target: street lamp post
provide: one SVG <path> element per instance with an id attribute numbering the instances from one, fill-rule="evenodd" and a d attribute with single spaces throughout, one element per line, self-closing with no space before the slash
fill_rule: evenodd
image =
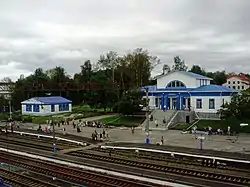
<path id="1" fill-rule="evenodd" d="M 52 117 L 52 121 L 53 135 L 53 154 L 56 155 L 57 153 L 56 143 L 55 132 L 55 124 L 53 120 L 53 119 Z"/>
<path id="2" fill-rule="evenodd" d="M 51 117 L 52 130 L 53 132 L 52 131 L 53 135 L 53 154 L 56 155 L 57 153 L 56 143 L 55 132 L 55 123 L 53 119 L 53 117 Z M 51 96 L 51 93 L 44 93 L 48 96 Z"/>
<path id="3" fill-rule="evenodd" d="M 150 144 L 149 128 L 149 101 L 148 88 L 146 88 L 146 125 L 145 129 L 146 133 L 146 144 Z"/>
<path id="4" fill-rule="evenodd" d="M 9 116 L 10 122 L 12 119 L 12 113 L 11 104 L 11 100 L 9 100 Z"/>

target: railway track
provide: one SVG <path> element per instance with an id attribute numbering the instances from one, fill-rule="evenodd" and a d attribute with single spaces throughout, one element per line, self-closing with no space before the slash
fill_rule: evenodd
<path id="1" fill-rule="evenodd" d="M 148 145 L 145 145 L 145 143 L 136 143 L 120 142 L 116 142 L 114 143 L 108 143 L 109 147 L 110 146 L 127 147 L 130 148 L 134 147 L 148 149 L 155 149 L 165 151 L 175 152 L 179 152 L 183 153 L 200 155 L 207 156 L 214 156 L 226 158 L 237 159 L 246 160 L 250 160 L 250 154 L 246 154 L 237 152 L 230 152 L 215 150 L 203 149 L 205 150 L 200 150 L 196 148 L 191 148 L 178 146 L 162 145 L 161 146 L 152 144 Z"/>
<path id="2" fill-rule="evenodd" d="M 16 140 L 10 139 L 4 139 L 0 138 L 0 143 L 4 145 L 5 144 L 7 146 L 14 143 L 16 145 L 28 147 L 33 148 L 45 150 L 50 151 L 48 150 L 52 150 L 52 141 L 51 144 L 45 144 L 41 142 L 27 141 Z M 61 150 L 71 148 L 73 147 L 63 146 L 57 145 L 57 150 Z"/>
<path id="3" fill-rule="evenodd" d="M 20 136 L 12 135 L 8 134 L 7 136 L 3 135 L 0 135 L 0 142 L 2 143 L 9 144 L 15 142 L 15 144 L 17 144 L 21 146 L 25 146 L 29 147 L 38 148 L 45 150 L 50 150 L 52 149 L 53 139 L 49 139 L 33 137 L 29 136 L 24 136 L 18 135 Z M 57 146 L 57 149 L 60 150 L 73 148 L 82 147 L 81 145 L 78 145 L 66 142 L 66 141 L 57 140 L 56 142 Z"/>
<path id="4" fill-rule="evenodd" d="M 1 152 L 0 157 L 1 162 L 9 163 L 13 165 L 31 170 L 36 172 L 41 173 L 52 176 L 72 182 L 90 187 L 118 187 L 116 186 L 123 187 L 159 187 L 163 186 L 150 183 L 140 182 L 140 181 L 123 178 L 101 174 L 90 171 L 83 170 L 79 169 L 50 162 L 45 162 L 35 159 L 29 158 L 22 156 L 17 156 L 9 153 Z"/>
<path id="5" fill-rule="evenodd" d="M 1 132 L 3 133 L 0 133 L 0 136 L 5 137 L 7 136 L 8 137 L 21 139 L 26 140 L 37 140 L 41 141 L 45 143 L 50 143 L 54 140 L 51 138 L 49 138 L 41 136 L 38 138 L 39 135 L 48 135 L 46 134 L 37 134 L 37 136 L 30 135 L 24 134 L 20 135 L 20 134 L 8 132 L 7 135 L 5 132 Z M 57 140 L 59 144 L 62 143 L 60 144 L 71 146 L 77 146 L 77 144 L 62 140 Z"/>
<path id="6" fill-rule="evenodd" d="M 184 164 L 182 166 L 180 165 L 170 165 L 162 163 L 153 163 L 153 162 L 149 160 L 147 161 L 143 161 L 143 162 L 138 159 L 134 159 L 122 157 L 117 157 L 94 154 L 84 151 L 80 152 L 72 152 L 68 154 L 74 156 L 75 156 L 83 158 L 87 158 L 91 159 L 100 160 L 108 162 L 135 167 L 167 173 L 174 173 L 183 176 L 185 176 L 201 178 L 208 181 L 216 181 L 226 183 L 232 183 L 244 186 L 249 186 L 250 184 L 250 179 L 249 175 L 244 176 L 243 173 L 237 173 L 237 175 L 233 172 L 230 174 L 219 173 L 215 170 L 211 171 L 206 171 L 201 169 L 199 170 L 196 168 L 186 168 Z"/>
<path id="7" fill-rule="evenodd" d="M 12 186 L 17 187 L 59 187 L 59 186 L 43 181 L 40 180 L 26 175 L 20 174 L 14 172 L 8 171 L 4 169 L 0 168 L 0 176 L 3 180 L 6 183 Z"/>
<path id="8" fill-rule="evenodd" d="M 96 154 L 100 153 L 104 153 L 109 154 L 111 150 L 112 154 L 128 157 L 134 157 L 142 159 L 146 159 L 154 161 L 158 161 L 175 163 L 189 165 L 201 167 L 212 168 L 234 171 L 243 172 L 249 173 L 249 177 L 250 175 L 250 164 L 238 163 L 223 162 L 215 163 L 214 164 L 212 160 L 209 160 L 209 162 L 204 162 L 204 159 L 192 157 L 185 157 L 171 156 L 170 154 L 156 153 L 141 151 L 137 153 L 135 151 L 127 150 L 119 150 L 105 149 L 98 147 L 97 147 L 90 149 L 90 150 L 97 153 Z M 78 152 L 82 152 L 84 151 L 80 151 Z"/>
<path id="9" fill-rule="evenodd" d="M 79 135 L 79 136 L 71 134 L 67 134 L 63 135 L 62 133 L 56 132 L 55 134 L 57 137 L 66 138 L 77 141 L 79 141 L 89 144 L 97 144 L 101 142 L 102 141 L 95 141 L 90 138 L 92 137 L 87 138 L 89 137 L 84 137 Z M 18 128 L 20 129 L 15 129 L 18 131 L 37 134 L 44 135 L 48 135 L 44 132 L 39 132 L 36 130 L 27 129 L 23 128 Z M 0 132 L 1 134 L 1 130 Z"/>

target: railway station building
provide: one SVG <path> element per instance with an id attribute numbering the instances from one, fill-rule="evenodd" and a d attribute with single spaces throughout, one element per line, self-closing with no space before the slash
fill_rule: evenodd
<path id="1" fill-rule="evenodd" d="M 142 87 L 142 91 L 148 89 L 149 99 L 149 105 L 151 109 L 174 110 L 190 110 L 195 111 L 201 113 L 216 113 L 220 109 L 223 104 L 230 101 L 232 95 L 239 92 L 229 87 L 211 84 L 211 78 L 190 72 L 182 71 L 173 71 L 166 74 L 162 75 L 156 77 L 157 84 L 152 86 L 146 86 Z"/>
<path id="2" fill-rule="evenodd" d="M 58 96 L 52 96 L 50 97 L 34 97 L 29 99 L 22 102 L 21 103 L 21 111 L 23 115 L 46 116 L 62 113 L 71 112 L 72 110 L 72 101 L 69 100 L 65 98 Z"/>

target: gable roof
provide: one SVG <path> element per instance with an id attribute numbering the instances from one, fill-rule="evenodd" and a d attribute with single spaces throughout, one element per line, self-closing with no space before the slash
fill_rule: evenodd
<path id="1" fill-rule="evenodd" d="M 248 81 L 249 82 L 250 81 L 248 77 L 247 76 L 243 74 L 238 74 L 240 75 L 230 75 L 226 78 L 229 79 L 234 77 L 240 79 L 244 81 Z"/>
<path id="2" fill-rule="evenodd" d="M 181 71 L 172 71 L 166 74 L 160 75 L 155 77 L 155 79 L 158 79 L 169 75 L 176 72 L 184 74 L 188 76 L 190 76 L 197 79 L 214 80 L 210 78 L 202 75 L 191 72 Z"/>
<path id="3" fill-rule="evenodd" d="M 49 97 L 35 97 L 28 99 L 30 100 L 25 100 L 27 101 L 31 100 L 35 100 L 41 102 L 45 104 L 56 104 L 65 103 L 69 103 L 73 102 L 69 100 L 60 96 L 53 96 Z M 25 103 L 25 101 L 24 101 L 21 103 Z"/>

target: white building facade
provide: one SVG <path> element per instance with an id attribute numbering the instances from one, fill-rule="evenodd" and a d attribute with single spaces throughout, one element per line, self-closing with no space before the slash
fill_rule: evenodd
<path id="1" fill-rule="evenodd" d="M 227 77 L 227 82 L 222 85 L 227 87 L 240 91 L 246 90 L 250 88 L 250 81 L 245 75 L 241 74 L 239 75 L 231 75 Z"/>
<path id="2" fill-rule="evenodd" d="M 189 72 L 181 71 L 175 71 L 167 74 L 156 77 L 157 81 L 157 85 L 151 86 L 146 86 L 142 88 L 144 91 L 148 88 L 149 98 L 149 105 L 151 109 L 176 110 L 193 110 L 197 112 L 212 113 L 216 113 L 220 109 L 223 104 L 230 101 L 232 95 L 239 93 L 235 90 L 227 87 L 216 85 L 209 84 L 212 79 L 204 76 Z"/>
<path id="3" fill-rule="evenodd" d="M 62 97 L 56 96 L 57 97 L 51 96 L 53 97 L 37 97 L 31 98 L 22 102 L 21 103 L 21 107 L 22 115 L 26 115 L 43 116 L 53 115 L 56 114 L 70 112 L 72 111 L 72 101 L 69 100 Z"/>

